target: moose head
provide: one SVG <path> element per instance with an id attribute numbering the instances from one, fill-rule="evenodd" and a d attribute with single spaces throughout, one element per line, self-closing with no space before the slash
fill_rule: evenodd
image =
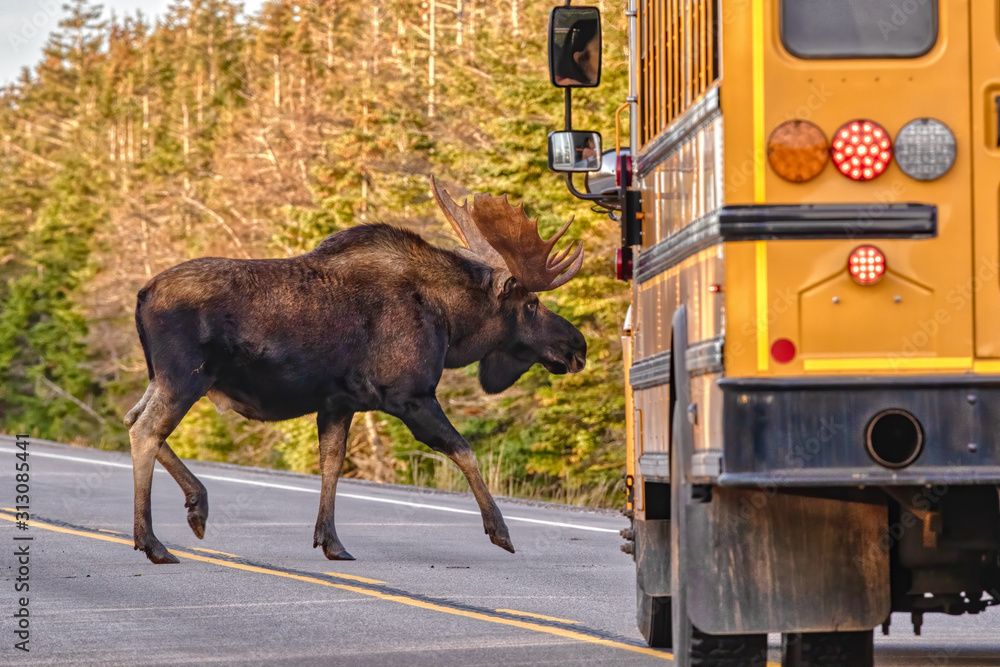
<path id="1" fill-rule="evenodd" d="M 473 257 L 491 268 L 490 286 L 502 328 L 499 345 L 485 354 L 480 360 L 479 377 L 483 389 L 489 393 L 498 393 L 508 388 L 535 363 L 541 363 L 550 373 L 578 372 L 584 368 L 586 360 L 586 342 L 581 332 L 568 321 L 542 305 L 536 293 L 555 289 L 569 281 L 581 268 L 584 257 L 582 241 L 553 255 L 553 250 L 572 222 L 573 217 L 547 241 L 538 234 L 537 221 L 529 219 L 522 206 L 510 206 L 506 196 L 475 194 L 471 206 L 467 200 L 460 206 L 431 177 L 431 185 L 436 201 L 466 248 Z"/>

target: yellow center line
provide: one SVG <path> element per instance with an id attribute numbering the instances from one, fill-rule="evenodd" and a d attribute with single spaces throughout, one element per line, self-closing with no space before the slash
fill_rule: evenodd
<path id="1" fill-rule="evenodd" d="M 579 621 L 570 620 L 521 611 L 508 609 L 495 609 L 496 612 L 529 617 L 536 618 L 544 620 L 569 624 L 577 624 Z"/>
<path id="2" fill-rule="evenodd" d="M 226 556 L 234 558 L 240 558 L 240 556 L 233 554 L 214 550 L 205 548 L 201 548 L 193 547 L 193 550 L 202 552 L 209 553 Z"/>
<path id="3" fill-rule="evenodd" d="M 317 578 L 228 561 L 178 550 L 170 550 L 175 556 L 225 567 L 300 581 L 338 589 L 418 608 L 524 629 L 568 639 L 610 647 L 672 661 L 673 655 L 663 651 L 592 636 L 568 630 L 465 610 L 457 609 L 401 595 L 395 595 L 349 585 L 330 582 Z M 126 545 L 133 546 L 133 541 L 102 534 L 71 529 L 29 519 L 26 523 L 35 528 Z M 16 518 L 0 513 L 0 519 L 15 522 Z"/>
<path id="4" fill-rule="evenodd" d="M 352 580 L 364 583 L 377 584 L 386 584 L 386 582 L 354 575 L 352 575 L 334 572 L 325 572 L 324 574 L 335 577 L 350 580 Z"/>
<path id="5" fill-rule="evenodd" d="M 107 529 L 99 528 L 98 531 L 107 533 L 112 534 L 120 535 L 124 535 L 124 533 Z"/>

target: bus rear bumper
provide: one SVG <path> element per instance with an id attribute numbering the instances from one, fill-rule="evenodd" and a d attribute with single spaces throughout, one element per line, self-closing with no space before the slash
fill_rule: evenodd
<path id="1" fill-rule="evenodd" d="M 868 377 L 725 378 L 719 382 L 723 393 L 723 437 L 721 473 L 715 483 L 726 486 L 837 486 L 941 484 L 1000 484 L 1000 376 L 969 375 Z M 894 468 L 878 463 L 866 445 L 870 424 L 889 410 L 912 415 L 919 424 L 922 445 L 912 463 Z"/>

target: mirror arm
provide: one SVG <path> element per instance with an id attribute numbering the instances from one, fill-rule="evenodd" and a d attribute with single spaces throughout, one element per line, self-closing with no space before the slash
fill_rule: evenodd
<path id="1" fill-rule="evenodd" d="M 575 197 L 582 200 L 591 201 L 602 201 L 608 199 L 604 195 L 598 194 L 589 194 L 578 191 L 573 182 L 573 172 L 566 173 L 566 181 L 569 192 Z"/>
<path id="2" fill-rule="evenodd" d="M 565 105 L 564 119 L 565 131 L 571 131 L 572 127 L 572 117 L 571 88 L 566 86 L 564 95 Z"/>

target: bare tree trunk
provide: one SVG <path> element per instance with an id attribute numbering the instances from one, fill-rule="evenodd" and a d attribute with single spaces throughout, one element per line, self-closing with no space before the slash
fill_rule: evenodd
<path id="1" fill-rule="evenodd" d="M 380 31 L 380 8 L 377 0 L 373 4 L 372 35 L 372 76 L 377 77 L 379 68 Z"/>
<path id="2" fill-rule="evenodd" d="M 477 11 L 476 0 L 469 0 L 469 31 L 470 39 L 469 56 L 470 60 L 474 60 L 475 56 L 476 18 Z"/>
<path id="3" fill-rule="evenodd" d="M 280 65 L 280 57 L 278 54 L 274 54 L 272 59 L 273 67 L 273 96 L 275 109 L 280 109 L 281 103 L 281 96 Z"/>
<path id="4" fill-rule="evenodd" d="M 328 70 L 332 70 L 334 65 L 333 48 L 333 43 L 334 27 L 332 18 L 329 18 L 326 24 L 326 31 L 327 53 L 326 62 Z"/>
<path id="5" fill-rule="evenodd" d="M 518 36 L 519 34 L 519 23 L 520 19 L 519 14 L 519 10 L 520 0 L 511 0 L 511 14 L 513 30 L 513 35 Z"/>
<path id="6" fill-rule="evenodd" d="M 148 226 L 145 215 L 140 214 L 139 217 L 141 224 L 142 237 L 141 244 L 141 248 L 143 255 L 144 267 L 146 278 L 148 279 L 152 277 L 151 266 L 150 267 L 148 248 L 148 241 L 149 235 Z"/>
<path id="7" fill-rule="evenodd" d="M 428 71 L 428 81 L 427 114 L 429 118 L 435 118 L 435 67 L 436 45 L 436 0 L 429 0 L 429 48 Z"/>
<path id="8" fill-rule="evenodd" d="M 199 71 L 198 79 L 198 83 L 196 87 L 197 116 L 197 127 L 200 128 L 204 127 L 204 114 L 203 73 Z"/>
<path id="9" fill-rule="evenodd" d="M 215 48 L 214 42 L 215 24 L 215 10 L 210 8 L 209 13 L 210 18 L 209 23 L 209 29 L 207 49 L 208 68 L 209 78 L 209 89 L 210 95 L 214 97 L 216 93 L 216 78 L 214 52 Z"/>
<path id="10" fill-rule="evenodd" d="M 183 152 L 185 159 L 185 164 L 190 151 L 190 141 L 189 130 L 190 126 L 189 117 L 189 108 L 186 99 L 182 103 L 182 118 L 184 134 L 183 135 Z"/>
<path id="11" fill-rule="evenodd" d="M 390 456 L 384 443 L 378 432 L 373 413 L 369 412 L 364 414 L 364 424 L 368 439 L 372 446 L 373 456 L 375 463 L 374 481 L 381 482 L 393 482 L 395 477 L 394 468 L 390 462 Z"/>

